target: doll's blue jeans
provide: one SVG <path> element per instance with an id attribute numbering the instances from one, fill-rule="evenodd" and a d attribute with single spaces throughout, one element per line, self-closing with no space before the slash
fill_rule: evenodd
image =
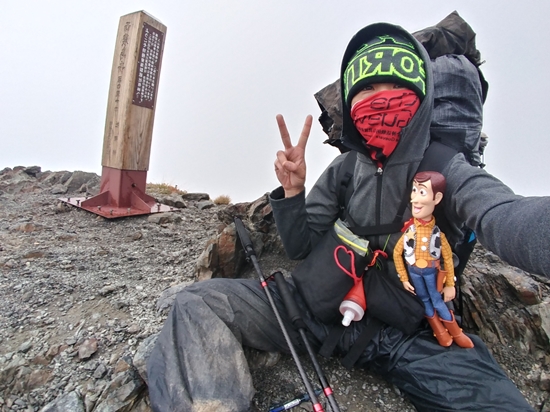
<path id="1" fill-rule="evenodd" d="M 429 267 L 425 268 L 419 268 L 415 266 L 408 266 L 409 277 L 417 295 L 423 301 L 425 308 L 425 313 L 427 317 L 432 317 L 435 310 L 442 319 L 450 321 L 452 318 L 450 312 L 442 298 L 441 294 L 437 290 L 437 273 L 438 269 Z"/>

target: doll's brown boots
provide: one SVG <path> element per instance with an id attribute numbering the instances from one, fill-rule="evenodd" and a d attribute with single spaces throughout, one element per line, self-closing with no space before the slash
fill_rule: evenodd
<path id="1" fill-rule="evenodd" d="M 446 328 L 444 327 L 436 313 L 431 317 L 425 316 L 428 321 L 429 325 L 430 325 L 439 344 L 442 346 L 448 347 L 452 344 L 453 340 L 450 335 Z"/>
<path id="2" fill-rule="evenodd" d="M 463 348 L 473 348 L 474 344 L 468 336 L 464 334 L 462 330 L 458 325 L 455 318 L 453 311 L 450 311 L 452 317 L 452 321 L 447 321 L 440 318 L 439 319 L 442 323 L 445 328 L 447 329 L 453 340 L 457 345 Z"/>
<path id="3" fill-rule="evenodd" d="M 449 347 L 453 341 L 459 346 L 463 348 L 471 348 L 474 346 L 471 340 L 463 332 L 456 322 L 456 320 L 453 312 L 451 311 L 452 321 L 446 321 L 438 317 L 436 313 L 430 318 L 426 316 L 426 318 L 431 327 L 438 342 L 441 346 Z"/>

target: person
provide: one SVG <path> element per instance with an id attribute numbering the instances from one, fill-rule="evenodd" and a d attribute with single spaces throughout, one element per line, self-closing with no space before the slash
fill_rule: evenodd
<path id="1" fill-rule="evenodd" d="M 361 30 L 351 39 L 344 55 L 341 73 L 341 88 L 343 107 L 343 143 L 358 153 L 353 179 L 354 191 L 347 206 L 347 219 L 363 226 L 387 223 L 395 218 L 399 201 L 409 194 L 410 185 L 430 140 L 429 130 L 433 104 L 433 90 L 430 57 L 413 36 L 399 26 L 378 22 Z M 178 294 L 147 363 L 147 371 L 151 406 L 154 411 L 194 410 L 247 411 L 254 392 L 242 345 L 265 351 L 289 352 L 264 292 L 258 281 L 242 279 L 212 279 L 191 285 Z M 455 346 L 441 347 L 425 327 L 410 335 L 386 324 L 367 344 L 355 366 L 369 368 L 397 386 L 420 411 L 529 411 L 533 410 L 513 383 L 500 368 L 481 340 L 473 334 L 474 348 L 466 350 Z M 546 252 L 550 235 L 550 197 L 519 197 L 500 181 L 481 169 L 472 167 L 461 154 L 456 154 L 443 170 L 447 185 L 443 201 L 448 219 L 458 225 L 464 222 L 475 231 L 482 244 L 513 265 L 538 274 L 550 275 L 550 255 Z M 305 196 L 306 169 L 305 152 L 313 117 L 307 116 L 300 136 L 294 146 L 282 115 L 277 120 L 284 148 L 276 154 L 275 169 L 281 186 L 269 194 L 277 227 L 288 256 L 293 259 L 307 259 L 340 215 L 336 181 L 339 169 L 349 152 L 336 157 Z M 331 327 L 314 316 L 301 296 L 292 288 L 310 339 L 317 346 L 326 339 Z M 352 322 L 338 342 L 337 353 L 345 354 L 372 320 L 367 314 L 360 322 Z M 369 236 L 370 243 L 391 254 L 400 234 Z M 285 315 L 283 320 L 295 345 L 300 346 L 300 338 Z M 285 310 L 275 285 L 268 282 L 276 304 L 283 315 Z M 378 43 L 389 45 L 391 51 L 371 49 Z M 312 281 L 311 288 L 323 288 L 323 283 Z M 367 100 L 354 111 L 353 104 L 362 99 Z M 387 270 L 397 275 L 390 258 Z M 370 56 L 378 60 L 376 65 L 369 65 Z M 392 56 L 402 57 L 397 62 Z"/>
<path id="2" fill-rule="evenodd" d="M 411 195 L 411 211 L 413 218 L 407 222 L 402 230 L 403 234 L 396 244 L 393 253 L 393 257 L 396 269 L 404 288 L 410 292 L 415 293 L 422 299 L 425 309 L 425 316 L 441 346 L 450 346 L 454 340 L 458 346 L 465 348 L 473 348 L 473 343 L 462 331 L 456 321 L 453 311 L 449 310 L 445 303 L 453 300 L 456 296 L 452 250 L 445 236 L 436 224 L 433 214 L 436 205 L 440 203 L 443 198 L 446 184 L 444 176 L 437 172 L 431 171 L 418 172 L 414 177 Z M 438 277 L 440 273 L 445 274 L 444 287 L 442 288 L 443 298 L 438 288 Z M 441 265 L 441 259 L 444 263 L 444 270 Z"/>

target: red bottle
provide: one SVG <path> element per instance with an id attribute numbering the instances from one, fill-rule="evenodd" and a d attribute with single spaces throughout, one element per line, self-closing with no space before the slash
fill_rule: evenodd
<path id="1" fill-rule="evenodd" d="M 355 283 L 343 300 L 339 308 L 340 312 L 343 316 L 342 324 L 345 326 L 349 326 L 352 321 L 357 321 L 361 320 L 366 309 L 366 302 L 363 285 L 363 280 L 362 278 Z"/>

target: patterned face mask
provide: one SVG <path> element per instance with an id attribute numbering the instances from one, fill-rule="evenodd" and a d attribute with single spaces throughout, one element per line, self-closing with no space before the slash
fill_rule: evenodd
<path id="1" fill-rule="evenodd" d="M 407 89 L 398 89 L 396 90 L 386 90 L 378 92 L 360 101 L 354 105 L 351 111 L 351 117 L 358 131 L 364 138 L 373 160 L 380 162 L 384 160 L 393 152 L 399 141 L 402 128 L 406 127 L 416 112 L 420 104 L 420 100 L 415 93 Z"/>

